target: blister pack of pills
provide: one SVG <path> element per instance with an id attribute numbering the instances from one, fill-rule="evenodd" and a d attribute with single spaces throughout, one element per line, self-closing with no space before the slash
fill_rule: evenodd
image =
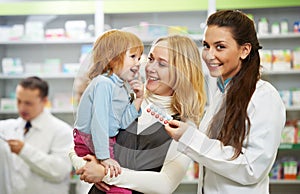
<path id="1" fill-rule="evenodd" d="M 151 103 L 149 103 L 147 107 L 145 109 L 146 112 L 152 116 L 158 121 L 164 125 L 168 123 L 168 121 L 172 120 L 173 119 L 171 115 L 168 114 L 161 109 L 155 105 Z"/>

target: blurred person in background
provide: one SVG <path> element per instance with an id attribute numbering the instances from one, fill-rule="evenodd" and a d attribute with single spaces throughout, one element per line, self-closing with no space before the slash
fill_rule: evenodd
<path id="1" fill-rule="evenodd" d="M 3 192 L 2 188 L 4 188 L 4 194 L 18 193 L 27 194 L 36 194 L 40 193 L 47 194 L 69 194 L 70 174 L 72 167 L 68 155 L 69 150 L 73 142 L 72 128 L 68 124 L 52 115 L 49 111 L 45 110 L 45 106 L 48 101 L 48 93 L 49 87 L 47 82 L 38 77 L 29 77 L 20 81 L 16 88 L 17 105 L 19 116 L 17 119 L 0 120 L 0 150 L 1 154 L 0 167 L 0 173 L 3 173 L 0 179 L 1 193 Z"/>

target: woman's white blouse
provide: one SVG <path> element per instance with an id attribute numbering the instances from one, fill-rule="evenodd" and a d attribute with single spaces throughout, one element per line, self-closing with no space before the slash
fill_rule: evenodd
<path id="1" fill-rule="evenodd" d="M 232 146 L 224 146 L 220 141 L 213 139 L 209 139 L 206 135 L 207 126 L 212 117 L 216 112 L 220 104 L 220 100 L 225 96 L 221 92 L 217 91 L 211 106 L 207 111 L 198 130 L 190 126 L 179 140 L 178 150 L 184 153 L 196 161 L 200 163 L 200 169 L 198 191 L 199 194 L 240 194 L 241 192 L 247 194 L 269 194 L 269 179 L 268 174 L 275 160 L 281 137 L 281 133 L 286 121 L 286 116 L 285 107 L 276 89 L 269 83 L 265 81 L 259 80 L 257 84 L 256 89 L 249 103 L 247 110 L 251 124 L 250 133 L 246 139 L 243 146 L 242 153 L 239 157 L 233 160 L 229 159 L 233 156 L 234 150 Z"/>

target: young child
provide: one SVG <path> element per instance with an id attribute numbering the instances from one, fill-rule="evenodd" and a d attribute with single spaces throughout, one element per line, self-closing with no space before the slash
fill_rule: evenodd
<path id="1" fill-rule="evenodd" d="M 89 77 L 91 81 L 83 93 L 78 106 L 77 115 L 74 128 L 74 135 L 75 151 L 78 156 L 84 156 L 88 154 L 94 154 L 106 170 L 106 174 L 110 169 L 110 176 L 116 176 L 121 173 L 121 166 L 114 160 L 113 147 L 115 143 L 115 137 L 118 133 L 120 129 L 126 129 L 141 113 L 140 107 L 143 99 L 144 91 L 143 82 L 135 77 L 139 77 L 139 61 L 144 49 L 142 41 L 135 35 L 129 32 L 118 30 L 111 30 L 106 32 L 97 39 L 93 48 L 93 64 L 89 70 Z M 108 193 L 131 193 L 131 191 L 126 189 L 116 187 L 112 187 Z M 133 90 L 135 94 L 135 100 L 131 99 L 130 90 Z"/>

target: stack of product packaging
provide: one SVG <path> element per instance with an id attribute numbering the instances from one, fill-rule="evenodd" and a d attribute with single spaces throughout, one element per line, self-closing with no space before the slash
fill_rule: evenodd
<path id="1" fill-rule="evenodd" d="M 269 174 L 271 179 L 282 180 L 282 179 L 287 180 L 296 180 L 296 179 L 300 180 L 300 158 L 295 157 L 291 156 L 289 157 L 285 156 L 285 157 L 278 158 L 272 168 L 270 174 Z M 285 128 L 283 129 L 281 141 L 281 148 L 284 149 L 293 149 L 293 147 L 299 148 L 300 142 L 300 120 L 289 120 L 291 121 L 287 121 Z"/>

